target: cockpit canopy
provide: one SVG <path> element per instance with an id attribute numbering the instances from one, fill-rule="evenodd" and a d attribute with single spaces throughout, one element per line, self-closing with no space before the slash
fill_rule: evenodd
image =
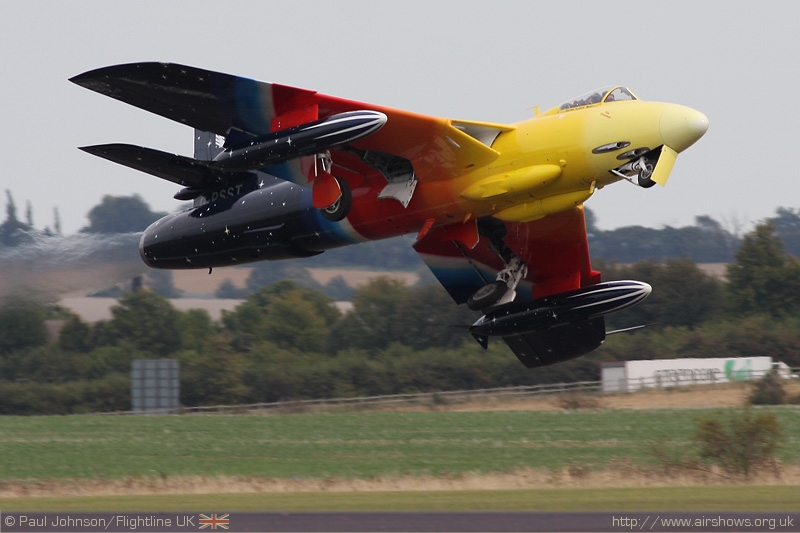
<path id="1" fill-rule="evenodd" d="M 612 102 L 637 100 L 636 96 L 627 88 L 620 86 L 611 86 L 594 90 L 566 102 L 550 111 L 555 112 L 561 112 L 577 108 Z"/>

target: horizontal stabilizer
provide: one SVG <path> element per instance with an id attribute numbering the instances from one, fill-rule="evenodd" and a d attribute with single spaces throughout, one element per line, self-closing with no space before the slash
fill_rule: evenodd
<path id="1" fill-rule="evenodd" d="M 200 161 L 187 157 L 138 146 L 123 144 L 107 144 L 83 147 L 79 148 L 86 152 L 119 164 L 141 171 L 186 187 L 197 188 L 209 187 L 221 183 L 239 180 L 248 177 L 251 173 L 223 173 L 208 166 L 209 162 Z"/>

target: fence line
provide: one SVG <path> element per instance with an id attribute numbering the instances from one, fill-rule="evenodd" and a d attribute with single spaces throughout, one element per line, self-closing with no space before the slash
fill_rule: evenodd
<path id="1" fill-rule="evenodd" d="M 177 412 L 186 413 L 238 413 L 254 411 L 299 410 L 330 407 L 372 407 L 384 405 L 445 403 L 463 402 L 486 398 L 503 399 L 575 392 L 588 393 L 625 393 L 660 388 L 671 388 L 677 386 L 722 384 L 732 382 L 727 380 L 712 381 L 690 380 L 666 383 L 661 379 L 650 377 L 613 380 L 613 384 L 617 384 L 622 388 L 609 391 L 604 385 L 604 381 L 584 381 L 578 382 L 467 390 L 400 394 L 358 397 L 299 400 L 288 400 L 275 402 L 246 404 L 187 407 L 180 408 Z M 175 414 L 177 410 L 163 409 L 155 409 L 144 411 L 120 411 L 100 414 Z M 765 376 L 769 371 L 752 371 L 746 371 L 749 380 Z M 800 368 L 792 368 L 786 378 L 798 376 Z"/>

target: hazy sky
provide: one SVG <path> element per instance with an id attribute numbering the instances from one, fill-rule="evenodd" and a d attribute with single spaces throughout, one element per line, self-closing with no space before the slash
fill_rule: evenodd
<path id="1" fill-rule="evenodd" d="M 80 152 L 76 146 L 123 142 L 192 155 L 192 130 L 69 83 L 69 77 L 101 66 L 138 61 L 174 62 L 312 89 L 332 95 L 444 117 L 510 123 L 528 118 L 536 104 L 544 110 L 592 89 L 609 84 L 627 84 L 641 99 L 679 103 L 698 109 L 710 118 L 708 134 L 679 158 L 667 187 L 643 190 L 623 182 L 598 192 L 588 202 L 603 229 L 639 224 L 653 227 L 691 225 L 696 215 L 708 214 L 733 228 L 772 216 L 777 206 L 800 208 L 800 175 L 793 167 L 800 117 L 800 39 L 797 32 L 800 2 L 717 3 L 705 2 L 426 1 L 233 1 L 39 2 L 0 2 L 2 144 L 4 152 L 0 189 L 11 189 L 22 218 L 26 201 L 31 201 L 36 227 L 53 225 L 53 207 L 59 208 L 64 233 L 73 233 L 87 224 L 86 213 L 106 195 L 140 194 L 154 210 L 175 210 L 175 185 Z"/>

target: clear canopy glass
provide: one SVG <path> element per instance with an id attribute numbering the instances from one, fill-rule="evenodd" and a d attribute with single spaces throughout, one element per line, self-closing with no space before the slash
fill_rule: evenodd
<path id="1" fill-rule="evenodd" d="M 637 100 L 634 94 L 627 88 L 620 86 L 611 86 L 594 90 L 563 103 L 558 109 L 561 111 L 603 103 L 628 100 Z"/>

